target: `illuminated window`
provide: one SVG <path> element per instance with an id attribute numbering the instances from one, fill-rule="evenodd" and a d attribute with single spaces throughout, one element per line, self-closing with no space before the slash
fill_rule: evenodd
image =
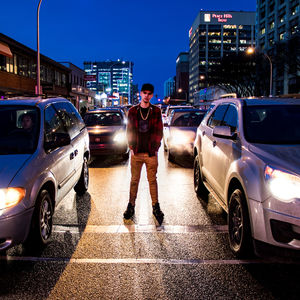
<path id="1" fill-rule="evenodd" d="M 261 31 L 261 35 L 265 34 L 265 28 L 262 28 Z"/>

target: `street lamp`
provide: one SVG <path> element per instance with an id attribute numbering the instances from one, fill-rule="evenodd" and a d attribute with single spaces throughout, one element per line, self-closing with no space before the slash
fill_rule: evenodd
<path id="1" fill-rule="evenodd" d="M 40 7 L 42 0 L 39 0 L 39 3 L 37 9 L 37 84 L 36 93 L 37 95 L 41 95 L 40 77 L 40 57 L 39 40 L 39 15 Z"/>
<path id="2" fill-rule="evenodd" d="M 268 60 L 270 64 L 270 82 L 269 93 L 269 97 L 272 97 L 272 80 L 273 76 L 272 74 L 273 70 L 271 58 L 264 52 L 261 53 L 268 59 Z M 252 47 L 248 47 L 250 48 L 247 48 L 246 53 L 250 55 L 254 54 L 255 50 L 256 49 Z"/>
<path id="3" fill-rule="evenodd" d="M 180 93 L 184 92 L 185 94 L 185 99 L 187 103 L 187 92 L 182 90 L 181 87 L 179 90 L 178 88 L 178 93 Z"/>

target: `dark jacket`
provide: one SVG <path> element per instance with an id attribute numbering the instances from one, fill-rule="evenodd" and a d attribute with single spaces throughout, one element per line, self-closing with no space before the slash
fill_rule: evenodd
<path id="1" fill-rule="evenodd" d="M 163 134 L 163 126 L 161 112 L 160 108 L 151 104 L 150 105 L 149 119 L 149 123 L 150 137 L 148 143 L 148 150 L 149 156 L 154 156 L 158 150 L 160 146 L 161 141 Z M 138 113 L 141 108 L 139 104 L 130 108 L 128 113 L 127 135 L 129 147 L 136 154 L 138 150 L 139 141 L 138 128 Z"/>

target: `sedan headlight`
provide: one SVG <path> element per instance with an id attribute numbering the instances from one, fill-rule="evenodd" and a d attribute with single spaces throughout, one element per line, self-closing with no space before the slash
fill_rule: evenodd
<path id="1" fill-rule="evenodd" d="M 120 143 L 126 143 L 127 139 L 126 137 L 126 133 L 124 132 L 120 132 L 116 133 L 113 139 L 114 142 L 122 144 Z"/>
<path id="2" fill-rule="evenodd" d="M 291 202 L 295 198 L 300 198 L 300 177 L 284 171 L 268 166 L 266 166 L 265 171 L 265 178 L 267 181 L 270 190 L 273 195 L 280 200 L 286 202 Z"/>
<path id="3" fill-rule="evenodd" d="M 191 139 L 188 133 L 179 132 L 175 132 L 171 134 L 171 137 L 170 142 L 175 145 L 185 145 L 191 142 Z"/>
<path id="4" fill-rule="evenodd" d="M 23 188 L 7 188 L 5 189 L 0 189 L 0 209 L 4 209 L 15 205 L 21 201 L 25 196 L 25 189 Z"/>

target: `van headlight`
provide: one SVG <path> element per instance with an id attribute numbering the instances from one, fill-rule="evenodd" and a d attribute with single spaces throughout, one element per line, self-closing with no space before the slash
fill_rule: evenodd
<path id="1" fill-rule="evenodd" d="M 120 144 L 128 142 L 127 141 L 126 133 L 124 132 L 119 132 L 117 133 L 116 133 L 113 139 L 113 141 Z"/>
<path id="2" fill-rule="evenodd" d="M 271 167 L 267 165 L 265 169 L 265 173 L 264 174 L 269 188 L 272 194 L 278 199 L 284 202 L 291 202 L 295 198 L 300 198 L 300 177 L 284 171 Z"/>
<path id="3" fill-rule="evenodd" d="M 25 196 L 26 192 L 24 188 L 11 188 L 0 189 L 0 209 L 4 209 L 15 205 L 19 203 Z"/>

